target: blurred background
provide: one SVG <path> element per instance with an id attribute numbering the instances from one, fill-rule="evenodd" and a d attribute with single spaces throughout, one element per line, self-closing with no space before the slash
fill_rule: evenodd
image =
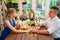
<path id="1" fill-rule="evenodd" d="M 37 16 L 40 21 L 43 21 L 48 18 L 48 15 L 47 15 L 49 11 L 49 8 L 53 6 L 57 6 L 60 10 L 60 0 L 0 0 L 0 26 L 2 26 L 3 23 L 2 18 L 4 18 L 5 14 L 5 12 L 6 12 L 8 8 L 15 8 L 18 13 L 18 16 L 20 16 L 20 14 L 24 14 L 24 10 L 26 10 L 26 12 L 27 16 L 28 16 L 31 9 L 34 11 L 34 14 L 36 18 Z M 60 15 L 60 11 L 58 15 L 59 17 Z M 1 31 L 1 28 L 0 29 Z"/>

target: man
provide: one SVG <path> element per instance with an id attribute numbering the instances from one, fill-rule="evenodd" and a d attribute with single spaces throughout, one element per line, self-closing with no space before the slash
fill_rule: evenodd
<path id="1" fill-rule="evenodd" d="M 43 22 L 42 25 L 45 25 L 47 29 L 48 30 L 33 30 L 32 28 L 31 32 L 35 32 L 41 34 L 51 34 L 54 38 L 56 40 L 60 40 L 60 20 L 57 16 L 58 12 L 58 8 L 56 7 L 51 7 L 49 13 L 48 12 L 49 17 L 44 24 Z"/>

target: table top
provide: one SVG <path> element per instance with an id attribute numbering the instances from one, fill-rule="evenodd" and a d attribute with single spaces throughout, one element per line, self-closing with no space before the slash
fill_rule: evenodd
<path id="1" fill-rule="evenodd" d="M 28 33 L 10 33 L 6 38 L 5 40 L 54 40 L 52 36 L 50 35 L 44 35 L 40 34 Z M 40 31 L 41 29 L 44 30 L 45 28 L 46 27 L 41 27 Z"/>

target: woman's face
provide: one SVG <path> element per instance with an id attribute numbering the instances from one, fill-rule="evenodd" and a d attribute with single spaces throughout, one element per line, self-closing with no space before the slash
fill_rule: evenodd
<path id="1" fill-rule="evenodd" d="M 11 16 L 14 18 L 17 17 L 17 13 L 13 13 Z"/>

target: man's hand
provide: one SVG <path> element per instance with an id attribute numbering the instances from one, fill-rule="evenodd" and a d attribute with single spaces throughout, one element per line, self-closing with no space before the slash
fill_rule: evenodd
<path id="1" fill-rule="evenodd" d="M 48 30 L 37 30 L 33 29 L 29 31 L 31 32 L 41 34 L 49 34 Z"/>
<path id="2" fill-rule="evenodd" d="M 33 33 L 39 33 L 38 30 L 34 29 L 31 29 L 30 32 Z"/>

